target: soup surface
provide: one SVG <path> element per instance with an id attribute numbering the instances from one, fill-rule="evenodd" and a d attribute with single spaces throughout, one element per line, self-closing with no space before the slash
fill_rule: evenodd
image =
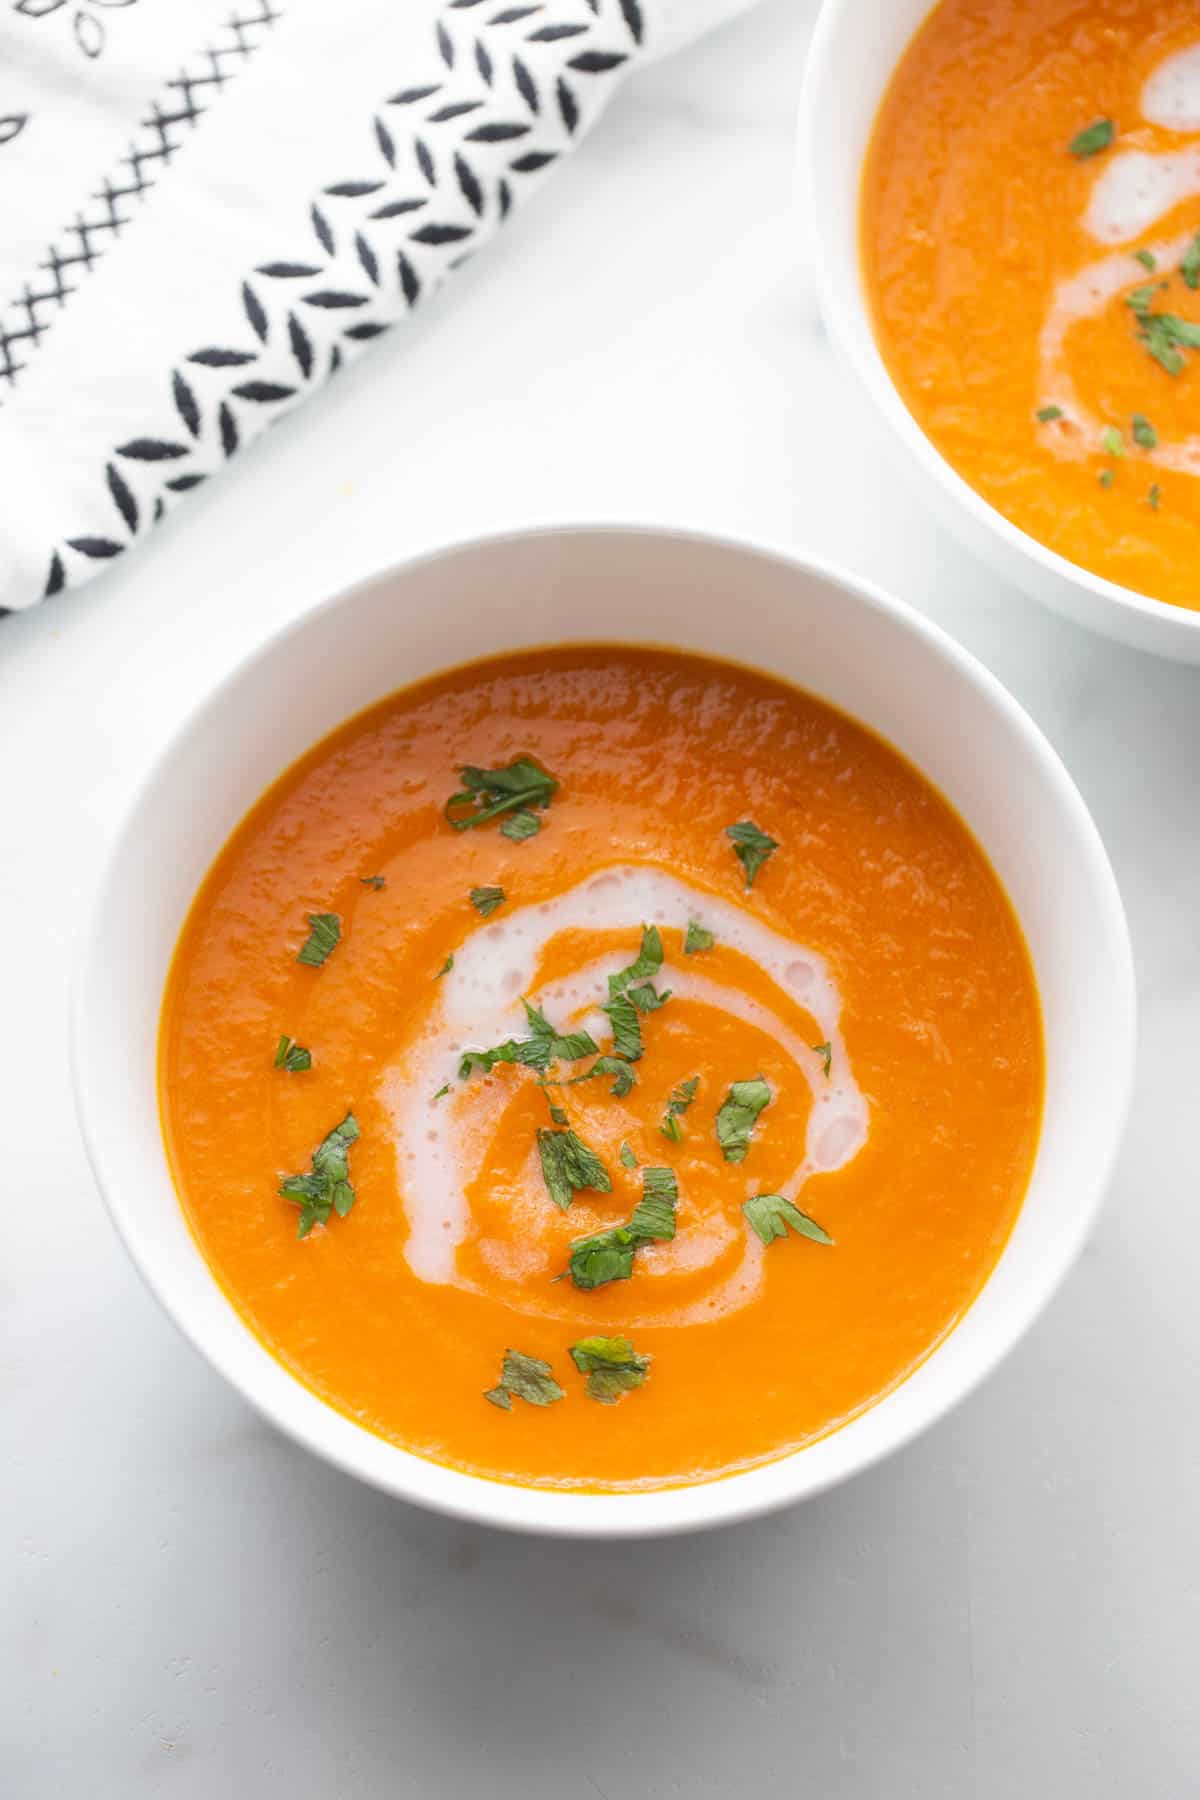
<path id="1" fill-rule="evenodd" d="M 598 1490 L 701 1480 L 771 1458 L 831 1430 L 901 1381 L 955 1323 L 988 1276 L 1018 1212 L 1036 1148 L 1043 1089 L 1040 1009 L 1022 936 L 994 874 L 962 823 L 921 777 L 878 739 L 807 695 L 749 671 L 672 652 L 593 647 L 522 654 L 465 667 L 401 692 L 320 743 L 261 799 L 218 859 L 189 914 L 168 982 L 161 1040 L 161 1098 L 169 1152 L 189 1224 L 228 1295 L 269 1349 L 319 1396 L 376 1432 L 434 1460 L 507 1481 Z"/>
<path id="2" fill-rule="evenodd" d="M 1185 0 L 942 0 L 906 53 L 883 105 L 864 175 L 863 256 L 878 341 L 892 376 L 917 421 L 956 470 L 1009 520 L 1075 563 L 1149 596 L 1194 609 L 1200 600 L 1200 8 Z"/>

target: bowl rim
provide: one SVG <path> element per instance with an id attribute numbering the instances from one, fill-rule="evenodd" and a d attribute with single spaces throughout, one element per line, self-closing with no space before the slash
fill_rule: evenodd
<path id="1" fill-rule="evenodd" d="M 869 303 L 858 257 L 854 288 L 860 303 L 850 318 L 836 299 L 834 271 L 841 261 L 828 228 L 833 210 L 819 177 L 823 144 L 818 115 L 829 84 L 835 38 L 844 17 L 854 9 L 857 0 L 823 0 L 805 62 L 797 119 L 796 148 L 806 215 L 805 225 L 815 249 L 814 278 L 825 326 L 835 346 L 923 474 L 986 535 L 1057 582 L 1068 584 L 1115 608 L 1117 612 L 1183 638 L 1192 635 L 1200 652 L 1200 609 L 1191 609 L 1145 595 L 1076 564 L 1010 521 L 963 478 L 917 423 L 887 368 L 871 324 Z M 902 49 L 901 58 L 941 0 L 923 0 L 924 11 Z M 855 204 L 856 244 L 863 163 L 860 159 Z M 1169 657 L 1180 654 L 1159 643 L 1155 652 Z M 1136 641 L 1149 650 L 1149 641 L 1139 637 Z M 889 80 L 899 66 L 898 60 L 891 68 Z"/>
<path id="2" fill-rule="evenodd" d="M 828 561 L 751 534 L 615 520 L 526 524 L 454 537 L 418 549 L 308 604 L 239 655 L 176 722 L 124 798 L 97 869 L 78 938 L 70 982 L 68 1055 L 77 1120 L 95 1182 L 116 1232 L 143 1281 L 175 1328 L 263 1419 L 316 1456 L 384 1493 L 457 1520 L 525 1534 L 580 1540 L 638 1539 L 671 1536 L 761 1517 L 816 1496 L 869 1469 L 915 1440 L 967 1398 L 1010 1354 L 1053 1298 L 1093 1228 L 1119 1152 L 1132 1095 L 1136 1048 L 1136 995 L 1132 945 L 1118 884 L 1096 823 L 1063 761 L 1035 720 L 990 670 L 936 622 L 866 579 Z M 913 1419 L 890 1423 L 848 1466 L 806 1479 L 802 1473 L 806 1446 L 751 1468 L 695 1483 L 647 1490 L 593 1493 L 535 1488 L 462 1471 L 389 1444 L 396 1457 L 386 1474 L 365 1466 L 365 1457 L 326 1440 L 335 1420 L 352 1427 L 354 1445 L 388 1443 L 345 1417 L 289 1372 L 241 1321 L 249 1338 L 311 1403 L 301 1418 L 283 1417 L 236 1356 L 214 1345 L 180 1313 L 155 1256 L 143 1251 L 133 1210 L 123 1207 L 121 1183 L 107 1179 L 97 1098 L 90 1086 L 88 977 L 104 943 L 105 897 L 135 837 L 140 815 L 177 750 L 224 705 L 231 691 L 251 670 L 267 664 L 318 619 L 444 558 L 543 537 L 582 538 L 598 536 L 678 539 L 702 548 L 765 560 L 843 591 L 910 631 L 948 664 L 981 705 L 996 708 L 1028 744 L 1040 773 L 1078 832 L 1113 968 L 1109 1005 L 1115 1046 L 1112 1103 L 1104 1115 L 1091 1192 L 1079 1203 L 1073 1227 L 1015 1299 L 1000 1331 L 949 1386 Z M 994 1268 L 979 1294 L 926 1361 L 936 1357 L 970 1313 L 994 1275 Z M 505 1513 L 492 1503 L 498 1492 L 522 1501 Z M 873 1414 L 909 1377 L 846 1425 Z M 438 1492 L 416 1491 L 431 1470 Z M 791 1481 L 777 1481 L 784 1469 L 795 1470 Z M 637 1517 L 649 1505 L 653 1518 Z"/>

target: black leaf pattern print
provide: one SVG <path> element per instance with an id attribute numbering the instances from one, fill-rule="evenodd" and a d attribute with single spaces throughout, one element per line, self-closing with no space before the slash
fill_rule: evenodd
<path id="1" fill-rule="evenodd" d="M 407 83 L 367 112 L 361 122 L 358 169 L 335 171 L 307 200 L 307 242 L 270 244 L 230 293 L 249 335 L 241 345 L 227 323 L 208 342 L 182 353 L 167 374 L 167 420 L 177 419 L 185 434 L 176 440 L 162 417 L 118 443 L 101 466 L 105 510 L 50 552 L 43 593 L 55 593 L 115 556 L 149 528 L 175 498 L 202 484 L 247 442 L 411 311 L 477 250 L 493 224 L 508 217 L 525 180 L 550 167 L 597 113 L 643 42 L 642 0 L 588 0 L 585 18 L 564 19 L 548 4 L 444 0 L 429 54 L 436 78 Z M 119 186 L 110 183 L 107 204 L 115 213 L 120 203 Z M 5 338 L 0 314 L 0 380 L 5 376 Z M 0 145 L 17 129 L 0 118 Z M 179 77 L 184 99 L 199 77 Z M 271 0 L 239 0 L 244 7 L 266 9 Z M 64 254 L 53 279 L 63 281 Z"/>

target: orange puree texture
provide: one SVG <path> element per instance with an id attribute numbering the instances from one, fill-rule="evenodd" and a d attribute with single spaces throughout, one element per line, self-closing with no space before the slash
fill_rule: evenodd
<path id="1" fill-rule="evenodd" d="M 1038 1000 L 1023 938 L 996 877 L 960 820 L 916 771 L 874 736 L 812 697 L 751 671 L 672 652 L 589 647 L 524 653 L 464 667 L 400 692 L 320 743 L 267 792 L 221 852 L 187 919 L 168 982 L 161 1030 L 161 1103 L 169 1154 L 187 1218 L 215 1275 L 254 1333 L 313 1392 L 380 1435 L 443 1464 L 516 1483 L 600 1490 L 690 1482 L 770 1459 L 830 1431 L 900 1382 L 956 1323 L 992 1269 L 1022 1203 L 1039 1132 L 1044 1061 Z M 620 860 L 657 867 L 737 905 L 826 958 L 842 995 L 846 1053 L 871 1110 L 868 1143 L 843 1170 L 812 1176 L 799 1201 L 837 1240 L 831 1249 L 791 1235 L 764 1250 L 762 1286 L 739 1311 L 707 1306 L 746 1243 L 742 1200 L 783 1184 L 801 1158 L 811 1093 L 773 1033 L 697 1000 L 674 999 L 645 1019 L 637 1088 L 621 1101 L 600 1080 L 553 1091 L 578 1133 L 605 1158 L 613 1192 L 579 1194 L 566 1215 L 552 1207 L 529 1149 L 548 1108 L 532 1070 L 505 1066 L 428 1100 L 429 1128 L 486 1137 L 456 1270 L 483 1291 L 418 1281 L 404 1257 L 408 1225 L 385 1078 L 430 1027 L 442 964 L 482 924 L 467 898 L 472 886 L 503 885 L 510 908 L 543 901 Z M 679 1179 L 678 1237 L 638 1253 L 632 1277 L 586 1293 L 553 1281 L 574 1238 L 629 1219 L 642 1179 L 618 1160 L 625 1139 L 643 1164 L 673 1166 Z M 532 756 L 562 782 L 535 839 L 512 844 L 493 826 L 456 833 L 442 817 L 461 764 L 502 765 Z M 298 1241 L 298 1211 L 276 1192 L 351 1107 L 362 1129 L 350 1155 L 354 1210 Z M 653 1364 L 646 1384 L 609 1406 L 588 1398 L 567 1346 L 625 1328 Z M 731 1082 L 763 1074 L 774 1092 L 741 1166 L 723 1160 L 713 1122 Z M 719 944 L 686 966 L 764 1000 L 809 1043 L 816 1023 L 742 955 Z M 550 1362 L 567 1398 L 549 1407 L 488 1405 L 507 1345 Z M 560 934 L 548 943 L 532 991 L 559 968 L 639 945 L 640 919 L 618 932 Z M 781 843 L 748 894 L 724 827 L 749 817 Z M 339 913 L 343 940 L 320 969 L 295 961 L 312 911 Z M 695 1074 L 700 1082 L 678 1146 L 658 1130 L 670 1089 Z M 292 1075 L 271 1065 L 283 1032 L 312 1049 L 312 1072 Z M 664 924 L 661 990 L 682 967 L 684 918 Z M 694 1253 L 714 1225 L 729 1239 L 712 1265 Z M 672 1326 L 681 1305 L 705 1316 Z"/>
<path id="2" fill-rule="evenodd" d="M 1146 595 L 1189 608 L 1200 608 L 1200 477 L 1162 466 L 1130 437 L 1135 412 L 1149 419 L 1162 446 L 1181 445 L 1200 428 L 1200 352 L 1187 354 L 1188 369 L 1172 376 L 1148 356 L 1125 296 L 1150 280 L 1169 279 L 1153 305 L 1193 321 L 1200 320 L 1200 295 L 1180 278 L 1178 255 L 1150 275 L 1133 251 L 1200 229 L 1200 195 L 1183 200 L 1144 233 L 1117 246 L 1097 241 L 1082 225 L 1093 187 L 1117 152 L 1200 149 L 1200 133 L 1183 134 L 1146 122 L 1140 109 L 1143 84 L 1167 55 L 1200 42 L 1197 0 L 942 0 L 907 50 L 881 109 L 864 174 L 862 252 L 877 339 L 891 374 L 915 419 L 957 472 L 1010 521 L 1078 565 Z M 1061 362 L 1091 420 L 1086 429 L 1070 417 L 1042 425 L 1034 413 L 1050 399 L 1038 342 L 1057 284 L 1114 255 L 1128 262 L 1122 290 L 1069 328 Z M 1116 122 L 1116 143 L 1101 154 L 1077 159 L 1066 148 L 1081 130 L 1103 117 Z M 1109 425 L 1123 432 L 1125 457 L 1106 456 L 1099 437 Z"/>

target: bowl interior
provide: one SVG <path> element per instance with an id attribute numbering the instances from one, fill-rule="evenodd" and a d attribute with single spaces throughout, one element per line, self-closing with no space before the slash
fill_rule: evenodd
<path id="1" fill-rule="evenodd" d="M 1015 584 L 1061 613 L 1134 647 L 1185 661 L 1200 661 L 1200 614 L 1131 591 L 1075 565 L 1010 523 L 959 476 L 918 426 L 892 381 L 875 339 L 863 277 L 859 230 L 861 176 L 877 114 L 899 60 L 939 0 L 892 0 L 873 14 L 870 31 L 864 31 L 861 0 L 826 0 L 813 40 L 801 103 L 799 143 L 806 218 L 824 317 L 830 336 L 888 423 L 902 451 L 900 467 L 948 529 Z"/>
<path id="2" fill-rule="evenodd" d="M 602 1534 L 680 1529 L 736 1517 L 819 1490 L 902 1443 L 969 1389 L 1018 1338 L 1064 1272 L 1094 1212 L 1121 1127 L 1133 1058 L 1132 973 L 1123 915 L 1104 852 L 1079 796 L 1041 735 L 999 685 L 938 630 L 900 606 L 820 569 L 730 543 L 680 534 L 600 529 L 531 533 L 468 544 L 381 576 L 310 613 L 240 668 L 178 733 L 138 796 L 104 871 L 84 944 L 75 995 L 73 1055 L 81 1118 L 100 1183 L 132 1255 L 169 1312 L 215 1365 L 276 1423 L 319 1452 L 381 1487 L 448 1511 L 516 1528 Z M 903 752 L 944 792 L 987 850 L 1020 915 L 1034 959 L 1046 1022 L 1048 1089 L 1043 1137 L 1025 1210 L 989 1284 L 958 1328 L 902 1387 L 828 1439 L 771 1465 L 698 1487 L 616 1496 L 563 1495 L 490 1483 L 427 1463 L 368 1434 L 305 1391 L 256 1341 L 221 1294 L 184 1223 L 165 1159 L 155 1098 L 156 1042 L 163 983 L 181 924 L 198 885 L 231 830 L 268 784 L 323 733 L 399 686 L 471 656 L 539 644 L 602 639 L 674 645 L 753 665 L 805 687 L 867 723 Z"/>

